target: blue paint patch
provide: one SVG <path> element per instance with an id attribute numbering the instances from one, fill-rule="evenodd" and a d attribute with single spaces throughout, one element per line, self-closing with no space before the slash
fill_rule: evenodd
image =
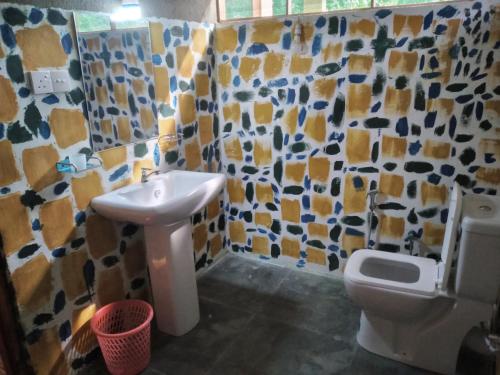
<path id="1" fill-rule="evenodd" d="M 55 195 L 59 195 L 63 193 L 69 186 L 69 185 L 67 182 L 63 181 L 54 186 L 54 193 Z"/>
<path id="2" fill-rule="evenodd" d="M 280 78 L 282 79 L 272 80 L 268 83 L 268 87 L 272 88 L 283 87 L 287 86 L 288 85 L 288 81 L 287 78 Z"/>
<path id="3" fill-rule="evenodd" d="M 343 207 L 341 203 L 337 201 L 337 202 L 335 203 L 334 212 L 337 216 L 341 211 Z"/>
<path id="4" fill-rule="evenodd" d="M 407 42 L 408 38 L 409 37 L 405 37 L 401 39 L 396 43 L 396 47 L 399 48 L 403 47 L 406 42 Z"/>
<path id="5" fill-rule="evenodd" d="M 23 98 L 27 98 L 31 93 L 29 89 L 25 87 L 23 87 L 18 90 L 18 92 L 19 96 Z"/>
<path id="6" fill-rule="evenodd" d="M 432 82 L 429 88 L 429 98 L 434 99 L 432 98 L 436 98 L 440 95 L 441 89 L 441 84 L 438 82 Z"/>
<path id="7" fill-rule="evenodd" d="M 422 146 L 418 139 L 416 142 L 414 142 L 410 143 L 409 150 L 410 155 L 416 155 L 420 150 Z"/>
<path id="8" fill-rule="evenodd" d="M 345 17 L 341 17 L 340 30 L 340 35 L 341 37 L 345 35 L 347 27 L 347 22 Z"/>
<path id="9" fill-rule="evenodd" d="M 444 18 L 451 18 L 457 13 L 457 9 L 454 7 L 450 5 L 448 5 L 443 8 L 440 9 L 437 13 L 438 16 Z"/>
<path id="10" fill-rule="evenodd" d="M 152 61 L 154 65 L 161 65 L 162 63 L 162 59 L 160 55 L 158 54 L 153 54 L 152 57 Z"/>
<path id="11" fill-rule="evenodd" d="M 425 30 L 426 30 L 431 26 L 433 19 L 433 11 L 431 11 L 424 17 L 423 28 Z"/>
<path id="12" fill-rule="evenodd" d="M 71 36 L 68 32 L 67 34 L 66 34 L 62 37 L 61 42 L 62 45 L 64 50 L 67 55 L 71 54 L 73 48 L 73 44 Z"/>
<path id="13" fill-rule="evenodd" d="M 348 76 L 349 82 L 354 83 L 360 83 L 364 82 L 367 76 L 366 75 L 352 74 Z"/>
<path id="14" fill-rule="evenodd" d="M 53 94 L 50 94 L 46 96 L 42 99 L 43 104 L 44 103 L 50 105 L 55 104 L 59 102 L 59 98 L 57 96 Z"/>
<path id="15" fill-rule="evenodd" d="M 240 45 L 242 45 L 245 43 L 246 37 L 246 25 L 241 25 L 238 30 L 238 40 Z"/>
<path id="16" fill-rule="evenodd" d="M 349 227 L 348 226 L 345 230 L 345 234 L 355 236 L 363 237 L 364 235 L 364 233 L 363 232 L 353 228 Z"/>
<path id="17" fill-rule="evenodd" d="M 321 110 L 327 107 L 328 106 L 328 102 L 326 101 L 318 101 L 313 104 L 313 108 L 316 110 Z"/>
<path id="18" fill-rule="evenodd" d="M 189 39 L 190 33 L 190 29 L 187 23 L 188 22 L 184 22 L 183 27 L 183 37 L 184 41 L 190 40 Z"/>
<path id="19" fill-rule="evenodd" d="M 428 182 L 436 185 L 439 184 L 440 180 L 441 180 L 441 176 L 438 175 L 434 173 L 431 173 L 428 177 Z"/>
<path id="20" fill-rule="evenodd" d="M 371 113 L 376 113 L 381 107 L 381 103 L 382 105 L 381 101 L 379 101 L 373 105 L 371 109 Z"/>
<path id="21" fill-rule="evenodd" d="M 79 226 L 85 223 L 86 219 L 86 215 L 85 211 L 79 211 L 75 216 L 75 223 L 78 227 Z"/>
<path id="22" fill-rule="evenodd" d="M 495 154 L 489 153 L 485 153 L 484 157 L 485 163 L 489 164 L 497 162 L 496 161 Z"/>
<path id="23" fill-rule="evenodd" d="M 321 51 L 322 41 L 322 34 L 316 34 L 314 37 L 312 45 L 312 55 L 314 56 L 318 55 Z"/>
<path id="24" fill-rule="evenodd" d="M 300 127 L 302 126 L 305 120 L 307 112 L 305 108 L 306 107 L 302 107 L 299 113 L 298 122 Z"/>
<path id="25" fill-rule="evenodd" d="M 393 12 L 389 9 L 384 9 L 377 11 L 375 14 L 375 16 L 381 19 L 382 19 L 390 15 Z"/>
<path id="26" fill-rule="evenodd" d="M 261 54 L 269 51 L 269 50 L 265 44 L 257 43 L 253 43 L 247 50 L 247 55 L 251 55 L 250 56 Z"/>
<path id="27" fill-rule="evenodd" d="M 434 126 L 437 115 L 437 112 L 430 112 L 425 116 L 424 125 L 425 123 L 425 128 L 433 128 Z"/>
<path id="28" fill-rule="evenodd" d="M 51 253 L 53 257 L 58 258 L 64 257 L 66 254 L 66 249 L 63 247 L 55 249 Z"/>
<path id="29" fill-rule="evenodd" d="M 406 137 L 408 134 L 409 129 L 408 126 L 407 118 L 405 117 L 398 119 L 396 126 L 396 131 L 400 137 Z"/>
<path id="30" fill-rule="evenodd" d="M 301 222 L 304 223 L 315 222 L 315 215 L 310 214 L 306 214 L 301 216 Z"/>
<path id="31" fill-rule="evenodd" d="M 359 190 L 363 189 L 364 185 L 363 179 L 359 176 L 354 176 L 352 180 L 354 188 L 357 190 Z"/>
<path id="32" fill-rule="evenodd" d="M 449 177 L 453 175 L 455 171 L 455 167 L 451 165 L 445 164 L 443 165 L 442 165 L 440 169 L 440 173 L 445 176 Z"/>
<path id="33" fill-rule="evenodd" d="M 320 28 L 324 26 L 326 23 L 326 18 L 322 16 L 320 16 L 317 20 L 315 24 L 316 28 Z"/>
<path id="34" fill-rule="evenodd" d="M 158 143 L 156 143 L 153 153 L 154 162 L 157 167 L 160 165 L 160 152 Z"/>
<path id="35" fill-rule="evenodd" d="M 43 19 L 44 15 L 42 11 L 38 9 L 33 7 L 31 10 L 28 18 L 31 23 L 34 24 L 38 24 Z"/>
<path id="36" fill-rule="evenodd" d="M 127 173 L 129 169 L 128 165 L 124 165 L 120 167 L 110 175 L 109 180 L 110 182 L 114 182 L 115 181 L 121 177 L 126 173 Z"/>
<path id="37" fill-rule="evenodd" d="M 241 81 L 239 76 L 235 76 L 233 79 L 233 84 L 235 87 L 239 87 L 240 85 L 240 83 Z"/>
<path id="38" fill-rule="evenodd" d="M 292 33 L 288 32 L 283 35 L 282 44 L 282 49 L 287 50 L 289 50 L 291 47 L 291 40 L 292 42 L 291 34 Z"/>
<path id="39" fill-rule="evenodd" d="M 310 197 L 307 195 L 303 195 L 302 198 L 302 202 L 303 208 L 308 210 L 309 208 L 310 210 Z"/>
<path id="40" fill-rule="evenodd" d="M 237 69 L 239 64 L 239 60 L 238 56 L 233 56 L 231 59 L 231 64 L 234 69 Z"/>
<path id="41" fill-rule="evenodd" d="M 170 92 L 173 93 L 177 90 L 177 81 L 176 76 L 172 76 L 170 79 Z"/>
<path id="42" fill-rule="evenodd" d="M 59 337 L 61 341 L 65 341 L 67 339 L 71 336 L 71 325 L 69 321 L 65 321 L 59 328 Z"/>
<path id="43" fill-rule="evenodd" d="M 288 89 L 287 100 L 287 104 L 293 104 L 295 100 L 295 89 L 291 88 Z"/>
<path id="44" fill-rule="evenodd" d="M 5 45 L 12 49 L 16 46 L 16 40 L 15 35 L 11 27 L 7 24 L 4 24 L 0 25 L 0 33 L 2 37 L 2 39 Z"/>
<path id="45" fill-rule="evenodd" d="M 41 228 L 41 224 L 39 220 L 40 219 L 34 219 L 32 222 L 32 230 L 37 231 L 39 231 Z"/>
<path id="46" fill-rule="evenodd" d="M 455 134 L 457 123 L 457 121 L 455 115 L 454 115 L 450 118 L 449 125 L 449 134 L 450 138 L 453 138 Z"/>
<path id="47" fill-rule="evenodd" d="M 163 34 L 163 39 L 165 47 L 169 47 L 169 45 L 171 41 L 171 34 L 169 29 L 167 28 L 166 28 Z"/>
<path id="48" fill-rule="evenodd" d="M 437 35 L 441 35 L 446 32 L 446 31 L 448 28 L 447 26 L 443 24 L 440 24 L 435 27 L 434 32 Z"/>
<path id="49" fill-rule="evenodd" d="M 253 88 L 257 88 L 260 87 L 261 83 L 260 79 L 256 78 L 256 80 L 255 78 L 252 84 Z"/>

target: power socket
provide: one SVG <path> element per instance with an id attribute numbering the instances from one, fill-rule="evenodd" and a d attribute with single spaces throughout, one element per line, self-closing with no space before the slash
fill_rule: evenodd
<path id="1" fill-rule="evenodd" d="M 52 82 L 53 92 L 59 93 L 60 92 L 67 92 L 71 90 L 71 86 L 69 73 L 68 70 L 52 70 L 54 71 L 50 71 L 50 74 Z"/>
<path id="2" fill-rule="evenodd" d="M 53 88 L 51 76 L 50 71 L 34 71 L 30 73 L 31 83 L 32 89 L 34 94 L 44 94 L 53 92 Z"/>

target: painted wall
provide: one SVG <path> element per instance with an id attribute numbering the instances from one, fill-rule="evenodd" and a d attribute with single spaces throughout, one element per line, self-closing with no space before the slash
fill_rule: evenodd
<path id="1" fill-rule="evenodd" d="M 367 247 L 368 219 L 367 192 L 375 188 L 381 192 L 372 241 L 376 241 L 375 248 L 393 252 L 406 252 L 405 237 L 413 233 L 438 252 L 443 239 L 450 187 L 456 179 L 468 193 L 500 194 L 500 9 L 492 0 L 407 8 L 385 9 L 318 16 L 302 17 L 304 43 L 293 42 L 297 18 L 218 25 L 216 29 L 216 59 L 224 170 L 228 175 L 226 204 L 228 247 L 235 252 L 317 272 L 340 276 L 347 259 L 354 250 Z"/>
<path id="2" fill-rule="evenodd" d="M 64 374 L 81 368 L 96 356 L 96 342 L 89 333 L 88 319 L 99 305 L 127 297 L 149 299 L 142 229 L 134 225 L 113 223 L 94 213 L 88 205 L 92 197 L 138 180 L 141 167 L 152 167 L 215 171 L 220 169 L 214 98 L 211 88 L 213 59 L 210 44 L 212 29 L 211 25 L 155 19 L 152 25 L 153 75 L 156 82 L 156 105 L 158 109 L 160 133 L 179 133 L 184 136 L 178 143 L 157 145 L 154 141 L 111 149 L 100 153 L 104 167 L 76 175 L 58 174 L 54 167 L 56 161 L 76 152 L 90 152 L 88 124 L 84 111 L 84 97 L 71 12 L 1 3 L 0 10 L 0 253 L 6 260 L 8 269 L 4 270 L 12 281 L 30 362 L 38 374 Z M 202 268 L 220 254 L 224 238 L 224 218 L 221 201 L 217 198 L 205 210 L 193 216 L 196 269 Z M 32 95 L 27 84 L 26 71 L 46 68 L 68 69 L 72 78 L 72 91 L 66 94 Z"/>
<path id="3" fill-rule="evenodd" d="M 200 22 L 206 22 L 213 23 L 217 22 L 217 15 L 216 0 L 191 0 L 187 1 L 181 0 L 140 0 L 144 17 L 162 17 L 170 19 L 177 19 Z M 19 4 L 34 5 L 41 7 L 55 7 L 70 10 L 81 10 L 111 13 L 115 7 L 120 5 L 120 0 L 105 1 L 97 0 L 87 0 L 83 1 L 77 0 L 19 0 L 15 2 Z"/>

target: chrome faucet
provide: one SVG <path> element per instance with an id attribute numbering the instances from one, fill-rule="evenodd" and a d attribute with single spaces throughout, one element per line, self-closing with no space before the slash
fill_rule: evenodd
<path id="1" fill-rule="evenodd" d="M 145 167 L 141 168 L 141 183 L 143 183 L 147 182 L 149 177 L 152 175 L 156 175 L 160 173 L 160 171 L 158 170 L 154 170 L 150 168 L 143 168 Z"/>

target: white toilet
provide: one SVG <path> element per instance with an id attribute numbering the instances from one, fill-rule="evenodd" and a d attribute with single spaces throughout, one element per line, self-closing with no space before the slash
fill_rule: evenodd
<path id="1" fill-rule="evenodd" d="M 464 338 L 471 329 L 483 323 L 488 326 L 492 317 L 493 309 L 500 287 L 500 196 L 468 195 L 463 198 L 459 185 L 455 184 L 452 194 L 441 257 L 443 261 L 436 263 L 433 259 L 373 250 L 359 250 L 354 252 L 347 262 L 344 277 L 347 292 L 351 299 L 362 308 L 360 329 L 357 336 L 358 343 L 367 350 L 382 356 L 442 374 L 454 374 L 459 350 Z M 454 252 L 457 238 L 459 237 L 458 252 Z M 453 259 L 458 259 L 455 266 Z"/>

